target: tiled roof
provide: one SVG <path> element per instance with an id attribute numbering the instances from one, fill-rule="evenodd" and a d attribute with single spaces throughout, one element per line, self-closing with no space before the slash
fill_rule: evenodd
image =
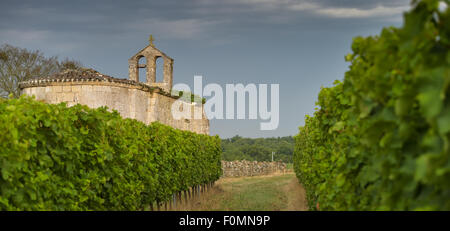
<path id="1" fill-rule="evenodd" d="M 87 69 L 83 68 L 78 70 L 73 69 L 69 69 L 46 77 L 39 77 L 33 78 L 25 82 L 43 81 L 58 82 L 67 82 L 63 80 L 76 81 L 99 81 L 118 82 L 132 84 L 138 84 L 137 82 L 130 80 L 117 78 L 102 74 L 92 69 Z"/>
<path id="2" fill-rule="evenodd" d="M 160 94 L 175 98 L 180 98 L 177 96 L 173 96 L 169 93 L 164 91 L 162 88 L 155 86 L 150 86 L 146 84 L 127 79 L 123 79 L 117 78 L 102 74 L 97 71 L 90 69 L 83 68 L 78 70 L 73 69 L 69 69 L 46 77 L 38 77 L 25 81 L 19 83 L 19 88 L 23 88 L 40 86 L 44 86 L 48 83 L 69 82 L 108 82 L 119 83 L 141 87 L 144 91 L 144 89 L 152 91 L 158 89 Z"/>

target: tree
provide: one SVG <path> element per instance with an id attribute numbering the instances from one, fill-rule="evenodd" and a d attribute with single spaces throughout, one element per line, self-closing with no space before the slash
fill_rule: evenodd
<path id="1" fill-rule="evenodd" d="M 76 69 L 81 68 L 81 63 L 77 61 L 66 59 L 61 62 L 59 62 L 56 56 L 46 58 L 40 50 L 31 51 L 23 48 L 16 47 L 6 44 L 4 44 L 0 49 L 0 97 L 6 97 L 11 94 L 14 98 L 20 96 L 20 90 L 18 87 L 18 83 L 37 77 L 44 77 L 66 69 Z"/>
<path id="2" fill-rule="evenodd" d="M 74 60 L 70 60 L 72 59 L 65 58 L 64 60 L 59 63 L 59 71 L 63 71 L 69 69 L 78 70 L 82 68 L 82 66 L 81 62 Z"/>
<path id="3" fill-rule="evenodd" d="M 271 161 L 271 156 L 272 152 L 275 152 L 274 161 L 282 161 L 286 163 L 291 163 L 294 147 L 294 139 L 290 136 L 286 137 L 268 138 L 246 138 L 238 136 L 234 136 L 234 137 L 222 140 L 223 159 L 228 161 L 237 160 L 262 161 Z"/>

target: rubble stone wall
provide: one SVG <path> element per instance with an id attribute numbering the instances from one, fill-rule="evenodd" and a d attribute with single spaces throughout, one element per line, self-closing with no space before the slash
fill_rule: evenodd
<path id="1" fill-rule="evenodd" d="M 249 176 L 253 176 L 268 175 L 274 173 L 282 173 L 286 172 L 286 164 L 281 162 L 268 162 L 248 161 L 244 160 L 242 161 L 222 161 L 222 165 L 223 177 L 232 177 Z"/>

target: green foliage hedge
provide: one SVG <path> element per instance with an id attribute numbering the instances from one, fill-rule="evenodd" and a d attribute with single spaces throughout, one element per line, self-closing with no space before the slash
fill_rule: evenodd
<path id="1" fill-rule="evenodd" d="M 221 174 L 221 146 L 219 137 L 213 137 L 175 129 L 155 122 L 149 125 L 134 120 L 121 118 L 117 112 L 109 113 L 106 108 L 92 109 L 79 105 L 67 108 L 65 104 L 51 105 L 36 101 L 28 97 L 0 101 L 0 210 L 138 210 L 147 207 L 154 202 L 162 202 L 168 200 L 174 193 L 217 180 Z"/>
<path id="2" fill-rule="evenodd" d="M 306 189 L 311 209 L 330 210 L 450 210 L 450 36 L 450 7 L 443 7 L 443 2 L 450 6 L 449 1 L 427 0 L 413 3 L 413 9 L 404 15 L 404 24 L 402 28 L 385 28 L 379 36 L 363 38 L 359 37 L 355 38 L 352 45 L 353 54 L 347 55 L 346 59 L 351 62 L 350 70 L 346 73 L 343 82 L 336 81 L 334 87 L 322 89 L 317 100 L 319 108 L 312 117 L 306 117 L 305 124 L 295 138 L 294 166 L 297 176 Z"/>
<path id="3" fill-rule="evenodd" d="M 246 138 L 238 136 L 234 136 L 234 137 L 226 139 L 222 139 L 221 143 L 223 152 L 223 160 L 230 161 L 240 160 L 257 161 L 272 161 L 272 152 L 275 152 L 274 159 L 276 161 L 281 161 L 285 163 L 292 163 L 292 159 L 294 147 L 294 140 L 292 136 L 267 138 Z"/>

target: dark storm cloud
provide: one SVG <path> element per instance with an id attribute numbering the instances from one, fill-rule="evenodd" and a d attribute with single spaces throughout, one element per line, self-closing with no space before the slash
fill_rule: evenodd
<path id="1" fill-rule="evenodd" d="M 40 1 L 3 1 L 0 11 L 0 30 L 10 32 L 31 29 L 37 32 L 46 33 L 53 31 L 81 31 L 85 33 L 108 34 L 126 33 L 131 31 L 153 29 L 161 33 L 165 37 L 184 39 L 205 31 L 214 32 L 218 25 L 222 30 L 239 29 L 243 27 L 252 27 L 256 25 L 281 24 L 288 24 L 297 23 L 303 19 L 314 18 L 325 20 L 329 18 L 368 18 L 368 20 L 379 20 L 380 15 L 385 18 L 398 17 L 400 12 L 406 9 L 408 0 L 379 0 L 375 1 L 345 0 L 235 0 L 222 1 L 202 0 L 190 0 L 178 1 L 166 0 L 164 1 Z"/>

